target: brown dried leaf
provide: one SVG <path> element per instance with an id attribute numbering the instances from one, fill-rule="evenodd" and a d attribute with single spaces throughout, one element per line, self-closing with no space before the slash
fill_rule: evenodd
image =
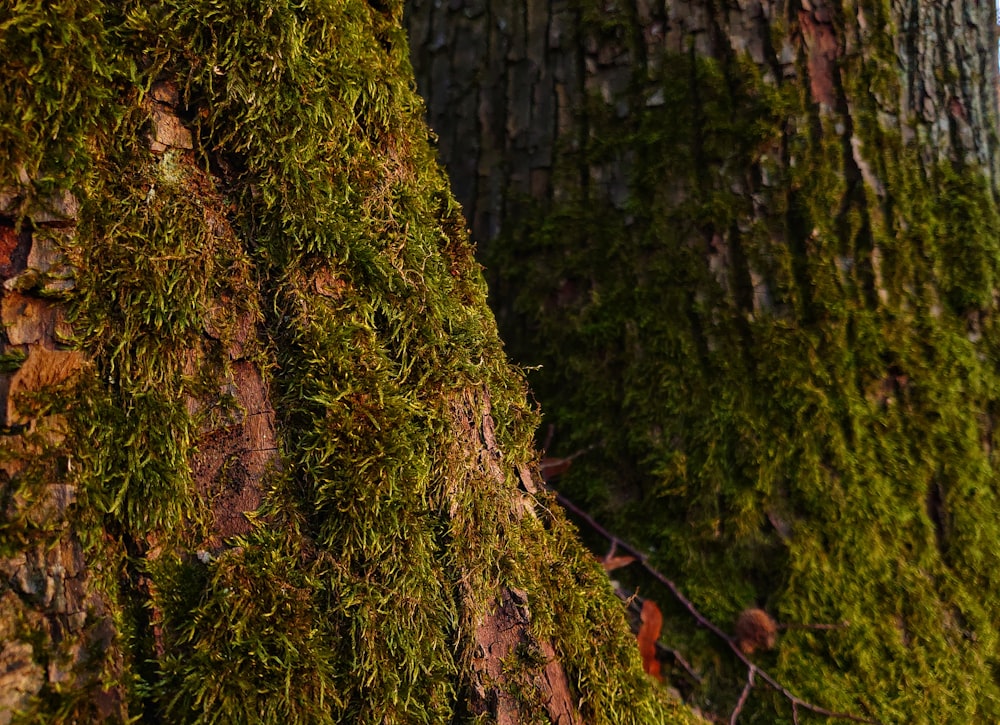
<path id="1" fill-rule="evenodd" d="M 541 460 L 539 467 L 540 472 L 544 480 L 548 482 L 553 480 L 567 471 L 572 464 L 574 458 L 568 457 L 566 458 L 545 458 Z"/>
<path id="2" fill-rule="evenodd" d="M 642 660 L 644 671 L 657 679 L 662 680 L 656 646 L 662 627 L 662 615 L 660 609 L 652 599 L 646 599 L 643 604 L 641 614 L 641 625 L 637 636 L 639 649 Z"/>
<path id="3" fill-rule="evenodd" d="M 749 608 L 740 613 L 736 623 L 734 639 L 742 652 L 747 655 L 753 654 L 757 650 L 769 650 L 775 647 L 778 627 L 774 620 L 764 610 L 757 608 Z"/>
<path id="4" fill-rule="evenodd" d="M 636 557 L 627 555 L 622 556 L 607 556 L 601 560 L 602 565 L 606 572 L 610 572 L 628 565 L 636 561 Z"/>

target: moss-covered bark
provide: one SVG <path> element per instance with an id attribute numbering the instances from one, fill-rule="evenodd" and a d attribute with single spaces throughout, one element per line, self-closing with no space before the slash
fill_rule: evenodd
<path id="1" fill-rule="evenodd" d="M 537 488 L 530 441 L 535 419 L 519 376 L 506 362 L 456 205 L 433 157 L 412 82 L 399 5 L 345 0 L 306 2 L 21 2 L 0 14 L 0 266 L 4 335 L 0 352 L 0 497 L 0 721 L 297 722 L 687 722 L 687 712 L 653 690 L 641 672 L 619 606 L 602 574 Z"/>
<path id="2" fill-rule="evenodd" d="M 850 623 L 831 631 L 791 628 L 758 660 L 808 700 L 886 722 L 959 723 L 997 721 L 998 497 L 995 419 L 998 404 L 996 62 L 993 8 L 982 3 L 554 2 L 527 0 L 521 3 L 483 3 L 482 13 L 415 1 L 411 21 L 417 70 L 457 178 L 498 294 L 495 303 L 519 361 L 542 368 L 530 378 L 554 432 L 555 456 L 586 449 L 560 483 L 571 497 L 584 500 L 620 535 L 638 539 L 714 621 L 730 624 L 746 606 L 763 606 L 785 624 Z M 690 697 L 716 712 L 728 712 L 741 692 L 746 670 L 723 655 L 681 610 L 671 613 L 667 636 L 706 677 Z M 753 695 L 740 721 L 791 722 L 789 704 L 760 690 Z M 452 61 L 446 39 L 456 32 L 476 35 L 486 51 L 479 69 Z M 477 96 L 479 117 L 448 116 L 449 90 Z M 532 144 L 553 156 L 523 154 Z"/>

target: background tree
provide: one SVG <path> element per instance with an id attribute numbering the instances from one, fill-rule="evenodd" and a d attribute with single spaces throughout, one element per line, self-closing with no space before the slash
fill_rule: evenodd
<path id="1" fill-rule="evenodd" d="M 0 309 L 4 326 L 0 349 L 0 722 L 453 722 L 687 722 L 688 713 L 650 688 L 606 579 L 538 489 L 530 436 L 535 422 L 521 380 L 505 360 L 457 208 L 433 157 L 409 68 L 400 5 L 349 0 L 302 2 L 93 2 L 22 0 L 0 9 Z"/>
<path id="2" fill-rule="evenodd" d="M 1000 718 L 996 648 L 998 629 L 998 366 L 997 67 L 994 4 L 959 0 L 941 3 L 610 0 L 434 3 L 412 0 L 408 23 L 418 80 L 457 195 L 483 252 L 502 331 L 520 363 L 542 366 L 530 379 L 554 432 L 551 455 L 585 450 L 559 484 L 621 536 L 638 540 L 713 620 L 727 625 L 747 606 L 763 606 L 782 623 L 850 623 L 831 630 L 786 629 L 774 650 L 753 656 L 811 700 L 886 722 L 937 723 L 993 722 Z M 667 613 L 667 635 L 705 677 L 690 696 L 718 713 L 734 707 L 746 677 L 679 608 Z M 743 713 L 749 722 L 788 722 L 796 717 L 784 699 L 755 692 Z"/>

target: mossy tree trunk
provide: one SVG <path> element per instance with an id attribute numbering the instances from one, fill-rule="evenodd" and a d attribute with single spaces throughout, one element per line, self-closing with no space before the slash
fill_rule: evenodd
<path id="1" fill-rule="evenodd" d="M 535 420 L 519 377 L 505 359 L 457 208 L 430 149 L 420 101 L 413 91 L 399 3 L 331 2 L 25 2 L 0 9 L 0 295 L 0 722 L 142 722 L 409 723 L 422 722 L 688 722 L 686 711 L 650 688 L 607 580 L 538 487 L 530 436 Z"/>
<path id="2" fill-rule="evenodd" d="M 762 606 L 787 624 L 848 623 L 830 630 L 789 627 L 760 661 L 800 694 L 827 706 L 887 722 L 940 723 L 992 722 L 1000 718 L 996 647 L 1000 630 L 1000 468 L 995 430 L 1000 401 L 998 166 L 995 7 L 985 2 L 770 2 L 532 0 L 443 3 L 412 0 L 408 22 L 417 77 L 456 192 L 483 253 L 502 331 L 520 363 L 542 367 L 530 378 L 554 432 L 551 455 L 587 450 L 559 483 L 622 536 L 639 539 L 713 620 L 730 624 L 745 606 Z M 668 636 L 705 676 L 700 686 L 683 686 L 693 699 L 721 713 L 735 705 L 746 669 L 729 665 L 680 609 L 668 613 Z M 743 713 L 760 722 L 792 721 L 789 703 L 755 692 Z"/>

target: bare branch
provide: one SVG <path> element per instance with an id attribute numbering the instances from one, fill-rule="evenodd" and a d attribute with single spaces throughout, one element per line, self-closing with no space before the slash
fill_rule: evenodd
<path id="1" fill-rule="evenodd" d="M 544 455 L 548 450 L 553 440 L 555 433 L 555 424 L 549 424 L 544 444 L 542 445 L 540 449 Z"/>
<path id="2" fill-rule="evenodd" d="M 613 534 L 602 526 L 592 517 L 561 494 L 550 488 L 561 505 L 586 523 L 589 527 L 615 546 L 633 555 L 646 572 L 669 590 L 676 599 L 700 625 L 707 629 L 724 641 L 735 656 L 764 682 L 787 699 L 793 705 L 793 713 L 797 713 L 798 707 L 823 716 L 872 725 L 882 725 L 879 721 L 869 719 L 849 713 L 836 712 L 805 701 L 779 683 L 769 674 L 755 665 L 739 648 L 735 641 L 727 633 L 697 610 L 693 604 L 680 590 L 676 584 L 651 565 L 646 554 Z"/>
<path id="3" fill-rule="evenodd" d="M 730 725 L 736 725 L 738 718 L 744 707 L 754 686 L 755 667 L 748 670 L 747 682 L 730 717 Z"/>
<path id="4" fill-rule="evenodd" d="M 703 678 L 696 672 L 691 664 L 677 650 L 667 647 L 658 641 L 657 646 L 658 650 L 662 651 L 671 655 L 675 662 L 696 682 L 700 684 Z"/>

